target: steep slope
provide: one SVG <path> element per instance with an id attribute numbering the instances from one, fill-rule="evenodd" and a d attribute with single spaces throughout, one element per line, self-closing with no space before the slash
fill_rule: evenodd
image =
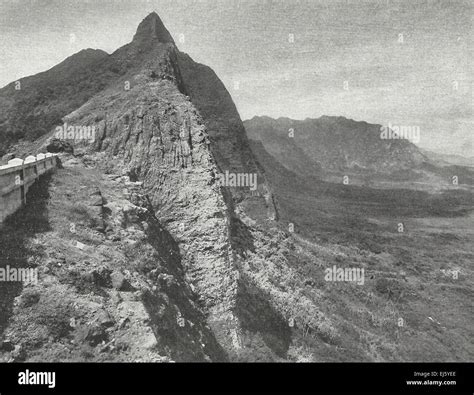
<path id="1" fill-rule="evenodd" d="M 106 87 L 60 121 L 70 125 L 93 126 L 95 131 L 94 141 L 74 141 L 74 149 L 87 163 L 106 173 L 125 174 L 133 181 L 143 182 L 142 194 L 131 202 L 153 212 L 180 247 L 178 255 L 163 257 L 171 266 L 175 260 L 184 267 L 186 280 L 192 287 L 209 324 L 221 346 L 233 358 L 239 358 L 241 346 L 239 336 L 242 326 L 241 319 L 237 317 L 239 277 L 235 260 L 237 252 L 244 248 L 240 243 L 242 226 L 235 212 L 236 204 L 250 198 L 253 206 L 273 217 L 273 202 L 260 174 L 259 189 L 251 195 L 247 187 L 231 188 L 219 185 L 216 178 L 218 172 L 226 171 L 249 173 L 259 172 L 250 150 L 240 118 L 227 91 L 212 71 L 194 63 L 190 58 L 180 54 L 158 16 L 152 12 L 139 26 L 132 42 L 119 49 L 102 62 L 105 69 L 120 69 L 120 78 L 110 79 Z M 197 80 L 209 84 L 204 95 L 191 81 L 194 72 Z M 220 98 L 221 102 L 210 106 L 204 106 L 208 98 L 205 94 Z M 203 117 L 194 105 L 194 101 L 202 106 Z M 187 96 L 188 82 L 194 98 Z M 43 139 L 43 150 L 49 143 Z M 186 71 L 182 75 L 180 63 Z M 30 149 L 38 144 L 33 142 Z"/>
<path id="2" fill-rule="evenodd" d="M 140 183 L 131 182 L 128 177 L 115 174 L 106 174 L 73 157 L 63 156 L 63 167 L 34 186 L 28 196 L 29 204 L 8 220 L 0 235 L 0 267 L 34 267 L 38 272 L 38 283 L 2 283 L 0 290 L 0 360 L 9 361 L 210 361 L 226 361 L 227 357 L 212 333 L 190 285 L 185 279 L 177 244 L 156 218 L 151 207 L 134 205 L 141 194 Z"/>
<path id="3" fill-rule="evenodd" d="M 149 57 L 148 49 L 153 45 L 151 37 L 162 42 L 174 45 L 171 35 L 165 29 L 161 30 L 153 21 L 153 17 L 149 17 L 137 32 L 132 43 L 126 45 L 109 55 L 101 50 L 88 49 L 71 56 L 56 66 L 42 73 L 21 79 L 8 85 L 0 90 L 0 154 L 6 152 L 11 144 L 22 138 L 30 141 L 49 132 L 54 127 L 60 125 L 63 117 L 83 104 L 98 92 L 119 81 L 123 84 L 127 81 L 131 84 L 130 77 L 137 66 L 141 67 L 145 59 Z"/>
<path id="4" fill-rule="evenodd" d="M 301 147 L 299 147 L 294 138 L 289 137 L 288 134 L 284 135 L 276 133 L 271 134 L 261 133 L 264 135 L 252 135 L 252 138 L 256 138 L 256 140 L 252 140 L 252 146 L 255 147 L 256 143 L 260 143 L 266 152 L 271 154 L 271 155 L 282 163 L 285 168 L 301 176 L 307 176 L 317 178 L 321 177 L 323 171 L 319 163 L 307 155 Z M 260 158 L 260 157 L 257 153 L 255 157 Z M 250 128 L 251 133 L 254 129 Z"/>
<path id="5" fill-rule="evenodd" d="M 244 127 L 233 101 L 223 84 L 211 68 L 195 62 L 188 55 L 180 53 L 178 58 L 181 74 L 188 93 L 193 103 L 203 117 L 212 143 L 212 151 L 219 166 L 233 172 L 254 172 L 259 171 L 258 166 L 251 152 Z"/>
<path id="6" fill-rule="evenodd" d="M 10 145 L 21 138 L 34 139 L 50 131 L 53 126 L 60 124 L 62 117 L 79 106 L 104 87 L 112 76 L 105 73 L 98 78 L 91 78 L 91 75 L 102 74 L 103 70 L 100 65 L 108 56 L 104 51 L 88 49 L 80 52 L 68 58 L 48 71 L 11 83 L 0 90 L 0 154 L 5 153 Z"/>
<path id="7" fill-rule="evenodd" d="M 141 23 L 133 40 L 126 49 L 147 53 L 138 69 L 130 71 L 130 89 L 125 89 L 121 83 L 113 84 L 64 119 L 71 124 L 90 125 L 96 123 L 98 132 L 93 146 L 84 147 L 98 167 L 111 171 L 130 175 L 131 179 L 143 181 L 143 191 L 150 201 L 159 219 L 174 236 L 179 238 L 180 252 L 179 260 L 186 270 L 187 281 L 192 284 L 200 298 L 200 303 L 209 316 L 209 323 L 217 334 L 220 342 L 228 350 L 235 348 L 232 342 L 238 325 L 232 311 L 237 287 L 228 230 L 231 213 L 216 183 L 217 168 L 208 146 L 208 135 L 201 116 L 186 96 L 177 62 L 177 50 L 157 15 L 153 13 Z M 123 48 L 112 55 L 119 58 L 126 55 Z"/>

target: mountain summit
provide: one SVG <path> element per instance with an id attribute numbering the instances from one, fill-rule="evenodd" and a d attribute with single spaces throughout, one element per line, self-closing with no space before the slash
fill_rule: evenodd
<path id="1" fill-rule="evenodd" d="M 239 279 L 240 261 L 251 254 L 262 263 L 265 257 L 253 247 L 258 235 L 252 236 L 245 224 L 245 205 L 249 204 L 267 222 L 272 223 L 276 216 L 275 204 L 260 168 L 251 151 L 244 127 L 230 94 L 214 72 L 178 50 L 170 34 L 156 13 L 152 13 L 141 22 L 132 41 L 110 54 L 98 53 L 94 62 L 82 62 L 77 72 L 60 79 L 55 69 L 21 80 L 22 90 L 15 91 L 13 83 L 0 90 L 0 137 L 4 136 L 6 149 L 20 156 L 64 145 L 55 131 L 64 125 L 94 129 L 94 139 L 72 141 L 75 158 L 84 158 L 87 163 L 63 155 L 65 167 L 73 170 L 75 182 L 82 183 L 77 176 L 89 165 L 93 174 L 85 178 L 98 180 L 85 188 L 95 189 L 115 202 L 106 222 L 102 224 L 106 209 L 98 209 L 99 234 L 94 235 L 104 243 L 116 232 L 138 236 L 143 242 L 129 240 L 138 247 L 137 257 L 149 256 L 149 267 L 143 267 L 144 306 L 156 320 L 152 329 L 163 350 L 174 360 L 219 360 L 247 358 L 243 332 L 250 315 L 262 318 L 250 320 L 258 325 L 254 332 L 265 332 L 266 305 L 256 306 L 253 295 Z M 250 190 L 248 185 L 221 185 L 219 176 L 227 172 L 259 179 L 257 188 Z M 110 184 L 102 182 L 105 174 L 125 177 L 130 189 L 118 201 Z M 273 360 L 279 352 L 263 341 L 269 336 L 249 333 L 244 337 L 249 338 Z M 168 328 L 182 328 L 183 321 L 190 330 L 189 340 L 175 342 Z M 111 223 L 127 209 L 134 211 L 132 222 Z M 200 335 L 209 330 L 218 344 L 208 345 Z M 172 317 L 167 325 L 162 320 L 162 312 Z M 181 289 L 172 296 L 172 287 Z M 127 268 L 135 265 L 127 258 Z M 69 194 L 63 190 L 56 198 Z M 23 137 L 24 144 L 14 145 Z M 116 264 L 111 261 L 107 264 L 112 268 Z M 85 265 L 77 270 L 88 270 Z"/>
<path id="2" fill-rule="evenodd" d="M 170 43 L 175 44 L 173 39 L 171 35 L 164 25 L 159 16 L 154 12 L 152 12 L 140 23 L 134 36 L 133 41 L 138 42 L 146 40 L 157 40 L 162 43 Z"/>

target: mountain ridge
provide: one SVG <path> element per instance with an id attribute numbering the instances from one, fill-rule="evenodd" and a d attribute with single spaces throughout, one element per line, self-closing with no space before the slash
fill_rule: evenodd
<path id="1" fill-rule="evenodd" d="M 201 309 L 220 344 L 231 358 L 238 358 L 243 352 L 242 340 L 244 305 L 239 299 L 247 297 L 238 281 L 239 261 L 250 247 L 242 236 L 248 227 L 242 222 L 241 204 L 251 199 L 253 206 L 270 217 L 262 220 L 271 222 L 276 215 L 270 191 L 251 151 L 240 117 L 228 92 L 213 71 L 206 66 L 197 64 L 187 55 L 180 53 L 174 43 L 169 40 L 158 17 L 152 14 L 140 24 L 133 41 L 123 46 L 98 63 L 100 71 L 93 70 L 85 79 L 91 81 L 105 79 L 104 83 L 81 101 L 68 103 L 62 110 L 66 112 L 56 124 L 95 126 L 95 140 L 74 142 L 74 153 L 83 166 L 92 166 L 102 173 L 123 175 L 133 182 L 139 181 L 143 186 L 130 198 L 137 211 L 144 210 L 166 227 L 179 246 L 179 256 L 174 257 L 164 252 L 163 260 L 181 265 L 186 273 L 186 281 L 192 285 Z M 218 172 L 258 173 L 258 190 L 251 194 L 245 186 L 234 188 L 218 184 Z M 45 150 L 57 138 L 54 129 L 43 133 L 41 151 Z M 139 223 L 137 229 L 126 224 L 121 232 L 144 232 Z M 76 167 L 77 163 L 66 156 L 66 166 Z M 21 147 L 27 151 L 38 149 L 33 143 Z M 52 101 L 61 99 L 53 95 Z"/>
<path id="2" fill-rule="evenodd" d="M 255 117 L 244 122 L 249 138 L 262 141 L 269 153 L 277 156 L 282 162 L 291 157 L 296 160 L 295 156 L 284 152 L 292 147 L 303 151 L 305 156 L 301 157 L 300 164 L 286 164 L 290 170 L 299 171 L 309 163 L 327 171 L 357 171 L 363 169 L 371 171 L 381 171 L 392 172 L 414 167 L 423 163 L 426 159 L 419 149 L 409 141 L 399 139 L 395 140 L 384 140 L 380 138 L 381 125 L 371 124 L 364 121 L 355 121 L 344 117 L 322 116 L 318 118 L 307 118 L 303 120 L 296 120 L 282 117 L 275 119 L 268 117 Z M 305 173 L 315 173 L 311 170 Z"/>

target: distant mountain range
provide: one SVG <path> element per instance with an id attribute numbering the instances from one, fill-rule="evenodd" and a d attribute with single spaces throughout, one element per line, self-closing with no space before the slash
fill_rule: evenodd
<path id="1" fill-rule="evenodd" d="M 445 166 L 454 165 L 472 167 L 474 167 L 474 156 L 468 157 L 463 156 L 454 154 L 447 154 L 439 153 L 427 150 L 421 150 L 425 156 L 438 163 Z"/>
<path id="2" fill-rule="evenodd" d="M 324 116 L 316 119 L 294 120 L 287 118 L 274 119 L 266 116 L 260 116 L 244 121 L 245 128 L 255 150 L 261 153 L 256 156 L 263 163 L 269 163 L 269 158 L 262 153 L 262 149 L 272 156 L 273 167 L 276 162 L 299 177 L 322 179 L 339 183 L 343 175 L 351 175 L 351 183 L 360 185 L 385 186 L 389 187 L 391 182 L 417 182 L 416 188 L 431 188 L 435 185 L 449 186 L 452 177 L 457 176 L 460 184 L 474 184 L 474 175 L 469 158 L 436 154 L 421 149 L 407 139 L 384 139 L 381 125 L 356 121 L 342 117 Z"/>
<path id="3" fill-rule="evenodd" d="M 301 173 L 316 173 L 317 169 L 329 171 L 353 171 L 366 170 L 382 172 L 391 172 L 415 167 L 428 160 L 424 154 L 413 144 L 407 140 L 401 139 L 390 140 L 381 138 L 381 125 L 359 122 L 342 117 L 323 116 L 317 119 L 294 120 L 287 118 L 274 119 L 263 116 L 253 118 L 244 122 L 249 138 L 261 141 L 267 151 L 274 156 L 289 169 Z"/>

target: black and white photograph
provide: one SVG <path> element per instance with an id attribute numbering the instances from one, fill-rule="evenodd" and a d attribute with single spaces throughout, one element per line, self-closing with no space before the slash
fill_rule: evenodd
<path id="1" fill-rule="evenodd" d="M 367 366 L 367 372 L 390 363 L 451 363 L 460 368 L 474 362 L 474 226 L 473 1 L 463 0 L 0 0 L 0 374 L 13 365 L 18 388 L 53 390 L 61 374 L 36 367 L 80 363 L 98 371 L 111 363 L 152 369 L 173 365 L 176 371 L 192 362 L 198 366 L 276 366 L 283 371 L 291 363 L 311 371 L 312 366 Z M 404 388 L 449 392 L 464 380 L 451 367 L 443 369 L 418 369 L 399 380 Z M 314 378 L 323 381 L 314 367 Z"/>

